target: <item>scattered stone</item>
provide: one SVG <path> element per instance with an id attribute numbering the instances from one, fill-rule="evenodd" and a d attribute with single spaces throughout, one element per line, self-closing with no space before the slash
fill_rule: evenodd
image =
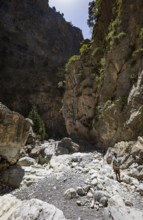
<path id="1" fill-rule="evenodd" d="M 88 199 L 89 198 L 93 198 L 93 194 L 89 191 L 87 194 Z"/>
<path id="2" fill-rule="evenodd" d="M 91 185 L 96 186 L 98 182 L 97 179 L 93 179 L 91 183 Z"/>
<path id="3" fill-rule="evenodd" d="M 143 195 L 143 183 L 141 183 L 138 187 L 137 191 L 139 192 L 142 197 Z"/>
<path id="4" fill-rule="evenodd" d="M 100 183 L 98 183 L 96 188 L 98 189 L 96 190 L 103 190 L 103 185 Z"/>
<path id="5" fill-rule="evenodd" d="M 78 196 L 76 190 L 74 188 L 71 188 L 67 189 L 64 193 L 64 197 L 67 199 L 77 198 Z"/>
<path id="6" fill-rule="evenodd" d="M 125 205 L 128 206 L 133 206 L 133 203 L 129 201 L 125 201 Z"/>
<path id="7" fill-rule="evenodd" d="M 79 196 L 85 196 L 80 199 L 76 201 L 77 206 L 85 206 L 80 209 L 85 209 L 88 207 L 94 208 L 98 211 L 101 212 L 103 207 L 117 207 L 121 208 L 126 207 L 132 207 L 134 202 L 134 208 L 136 205 L 134 199 L 134 194 L 137 201 L 140 201 L 142 194 L 143 196 L 142 182 L 128 175 L 133 169 L 138 170 L 138 172 L 141 172 L 143 167 L 141 165 L 137 167 L 135 165 L 127 170 L 121 170 L 121 176 L 122 182 L 118 183 L 115 179 L 115 174 L 113 173 L 112 166 L 104 163 L 102 159 L 101 155 L 98 155 L 99 159 L 101 157 L 99 161 L 89 154 L 76 153 L 72 154 L 62 155 L 56 156 L 52 156 L 50 161 L 48 165 L 43 166 L 39 164 L 34 164 L 30 166 L 22 166 L 23 170 L 24 176 L 22 176 L 19 182 L 22 181 L 19 186 L 30 186 L 35 183 L 47 176 L 55 175 L 55 182 L 49 185 L 46 190 L 50 195 L 51 191 L 57 195 L 60 188 L 65 189 L 66 184 L 66 188 L 70 187 L 73 180 L 73 176 L 80 173 L 80 175 L 73 183 L 80 186 L 75 189 L 71 187 L 64 192 L 64 196 L 60 199 L 64 199 L 65 203 L 72 203 L 72 201 L 67 201 L 63 198 L 69 199 L 76 198 Z M 48 196 L 48 200 L 52 201 L 53 195 Z M 83 174 L 83 170 L 85 169 L 88 171 L 85 176 Z M 109 179 L 110 175 L 114 175 L 114 179 Z M 84 176 L 86 180 L 83 178 L 81 182 L 79 181 L 81 180 L 80 176 Z M 5 181 L 10 173 L 13 174 L 11 172 L 5 176 Z M 18 181 L 14 176 L 11 179 Z M 44 193 L 39 191 L 40 196 Z M 0 191 L 3 190 L 0 184 Z M 46 150 L 48 145 L 44 145 Z M 36 184 L 32 186 L 34 190 Z M 92 186 L 93 191 L 89 190 Z M 98 167 L 95 170 L 95 165 Z M 33 191 L 31 196 L 34 196 Z M 84 182 L 87 184 L 83 186 Z M 41 183 L 39 182 L 37 186 Z M 71 170 L 71 166 L 73 167 Z"/>
<path id="8" fill-rule="evenodd" d="M 83 189 L 85 193 L 86 194 L 87 194 L 91 186 L 89 185 L 87 185 L 83 187 Z"/>
<path id="9" fill-rule="evenodd" d="M 83 188 L 81 187 L 77 187 L 77 190 L 76 191 L 79 196 L 84 196 L 85 194 L 85 192 Z"/>
<path id="10" fill-rule="evenodd" d="M 78 206 L 82 206 L 84 204 L 79 200 L 77 200 L 76 203 Z"/>
<path id="11" fill-rule="evenodd" d="M 103 197 L 100 199 L 100 203 L 105 207 L 109 206 L 108 205 L 108 198 L 107 197 Z"/>

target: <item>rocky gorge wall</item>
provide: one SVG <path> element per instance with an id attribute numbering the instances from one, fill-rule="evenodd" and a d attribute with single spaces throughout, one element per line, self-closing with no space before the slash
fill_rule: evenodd
<path id="1" fill-rule="evenodd" d="M 83 139 L 85 140 L 97 142 L 99 146 L 106 147 L 112 146 L 117 142 L 124 140 L 124 141 L 133 140 L 143 135 L 143 68 L 142 64 L 143 46 L 143 23 L 142 16 L 143 2 L 129 0 L 125 1 L 119 0 L 113 0 L 109 6 L 108 0 L 96 2 L 99 3 L 98 8 L 97 21 L 93 29 L 92 39 L 88 44 L 86 41 L 80 50 L 81 54 L 74 62 L 70 62 L 67 69 L 66 80 L 66 90 L 64 95 L 63 108 L 63 114 L 65 119 L 67 131 L 70 136 Z"/>
<path id="2" fill-rule="evenodd" d="M 11 109 L 20 113 L 27 117 L 27 116 L 33 105 L 36 105 L 40 114 L 45 122 L 48 129 L 54 135 L 58 134 L 62 135 L 66 133 L 62 115 L 60 111 L 61 107 L 61 102 L 63 90 L 58 88 L 58 82 L 63 80 L 63 75 L 59 73 L 64 64 L 70 56 L 79 52 L 80 43 L 83 39 L 81 30 L 73 26 L 70 22 L 66 22 L 62 14 L 61 14 L 54 9 L 50 8 L 47 0 L 42 1 L 38 0 L 34 1 L 24 0 L 20 2 L 17 0 L 12 1 L 8 0 L 7 1 L 1 0 L 0 5 L 0 101 Z"/>

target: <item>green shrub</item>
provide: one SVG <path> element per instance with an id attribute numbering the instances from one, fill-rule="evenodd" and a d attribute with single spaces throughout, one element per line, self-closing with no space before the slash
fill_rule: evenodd
<path id="1" fill-rule="evenodd" d="M 136 74 L 131 74 L 130 76 L 130 80 L 131 84 L 137 83 L 136 82 L 138 78 L 138 75 Z"/>
<path id="2" fill-rule="evenodd" d="M 124 0 L 116 0 L 116 4 L 114 8 L 113 9 L 113 15 L 114 19 L 111 22 L 109 27 L 109 31 L 106 37 L 106 39 L 107 45 L 108 43 L 111 48 L 114 44 L 116 40 L 120 40 L 118 39 L 122 37 L 126 34 L 124 32 L 120 32 L 122 33 L 117 34 L 117 29 L 120 25 L 121 23 L 121 19 L 122 5 L 122 1 Z"/>
<path id="3" fill-rule="evenodd" d="M 123 38 L 126 34 L 125 32 L 121 32 L 114 37 L 114 41 L 118 41 Z"/>
<path id="4" fill-rule="evenodd" d="M 28 116 L 28 118 L 30 118 L 33 122 L 34 126 L 33 124 L 33 129 L 36 134 L 39 135 L 40 135 L 40 139 L 43 140 L 44 140 L 46 132 L 45 134 L 45 126 L 43 121 L 38 113 L 36 106 L 33 106 Z"/>
<path id="5" fill-rule="evenodd" d="M 88 18 L 87 23 L 90 28 L 92 28 L 95 24 L 96 23 L 99 16 L 100 15 L 101 7 L 100 8 L 102 0 L 94 0 L 90 2 L 89 1 L 88 10 Z"/>
<path id="6" fill-rule="evenodd" d="M 83 55 L 87 54 L 89 51 L 89 44 L 83 44 L 80 49 L 80 54 Z"/>
<path id="7" fill-rule="evenodd" d="M 143 48 L 138 48 L 140 49 L 135 50 L 132 55 L 134 57 L 136 57 L 143 54 Z"/>
<path id="8" fill-rule="evenodd" d="M 112 103 L 112 101 L 111 100 L 107 100 L 104 104 L 102 109 L 103 113 Z"/>
<path id="9" fill-rule="evenodd" d="M 65 66 L 65 70 L 67 73 L 68 68 L 71 63 L 76 61 L 79 60 L 80 57 L 78 55 L 74 55 L 70 57 L 66 65 Z"/>

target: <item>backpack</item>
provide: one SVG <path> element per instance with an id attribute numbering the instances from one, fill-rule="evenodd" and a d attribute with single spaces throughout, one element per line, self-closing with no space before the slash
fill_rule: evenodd
<path id="1" fill-rule="evenodd" d="M 120 158 L 116 157 L 118 158 L 114 157 L 113 160 L 113 165 L 117 167 L 121 166 L 120 165 L 120 161 L 121 162 Z"/>

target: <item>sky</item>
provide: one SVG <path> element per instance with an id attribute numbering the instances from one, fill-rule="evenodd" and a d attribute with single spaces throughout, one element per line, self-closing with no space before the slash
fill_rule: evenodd
<path id="1" fill-rule="evenodd" d="M 64 17 L 66 21 L 71 22 L 74 26 L 79 27 L 82 31 L 84 39 L 89 38 L 90 40 L 91 36 L 91 32 L 90 29 L 87 24 L 88 14 L 88 3 L 92 1 L 90 0 L 49 0 L 49 3 L 50 7 L 55 7 L 57 11 L 64 14 Z"/>

